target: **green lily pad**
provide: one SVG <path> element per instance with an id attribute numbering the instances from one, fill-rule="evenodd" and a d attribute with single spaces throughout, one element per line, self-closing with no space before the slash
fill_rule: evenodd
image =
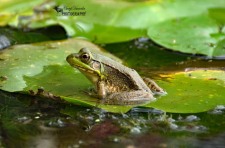
<path id="1" fill-rule="evenodd" d="M 70 103 L 85 106 L 95 106 L 111 112 L 126 112 L 134 106 L 127 106 L 105 105 L 101 104 L 100 100 L 92 97 L 85 93 L 92 85 L 79 71 L 69 66 L 65 59 L 67 55 L 73 52 L 77 52 L 81 47 L 88 47 L 92 48 L 94 52 L 100 52 L 105 55 L 117 59 L 109 54 L 103 52 L 95 45 L 84 40 L 76 39 L 70 39 L 63 41 L 45 42 L 41 43 L 22 45 L 17 45 L 7 50 L 1 51 L 0 58 L 0 89 L 11 92 L 31 93 L 31 95 L 38 93 L 38 89 L 44 90 L 49 95 L 45 95 L 45 97 L 50 98 L 53 96 L 58 96 L 62 99 Z M 155 81 L 168 92 L 168 95 L 159 97 L 156 102 L 152 102 L 143 106 L 157 108 L 167 112 L 186 113 L 207 111 L 207 110 L 211 109 L 217 105 L 224 105 L 225 101 L 224 97 L 225 93 L 225 72 L 217 70 L 208 70 L 206 71 L 201 69 L 193 72 L 184 72 L 161 75 L 161 77 L 165 77 L 164 81 L 160 80 Z"/>
<path id="2" fill-rule="evenodd" d="M 223 46 L 219 46 L 224 42 L 225 36 L 225 32 L 219 32 L 219 26 L 215 21 L 211 19 L 206 15 L 199 15 L 197 16 L 191 17 L 187 17 L 179 18 L 179 20 L 175 19 L 170 20 L 159 23 L 157 25 L 153 25 L 149 27 L 148 34 L 151 38 L 159 44 L 171 49 L 182 52 L 197 54 L 202 54 L 210 56 L 210 57 L 224 55 L 225 53 L 225 49 Z M 189 30 L 186 29 L 189 28 Z"/>
<path id="3" fill-rule="evenodd" d="M 157 43 L 167 48 L 185 53 L 202 54 L 210 56 L 220 56 L 225 54 L 224 46 L 221 46 L 225 40 L 224 21 L 223 15 L 225 8 L 225 0 L 218 0 L 215 2 L 211 0 L 186 0 L 174 0 L 134 2 L 111 0 L 104 1 L 86 0 L 84 4 L 83 0 L 70 1 L 54 0 L 50 1 L 36 0 L 29 3 L 25 0 L 19 0 L 15 3 L 11 1 L 2 1 L 0 8 L 0 15 L 3 19 L 0 20 L 0 25 L 8 25 L 6 24 L 24 29 L 32 29 L 45 27 L 55 25 L 59 25 L 63 27 L 69 36 L 83 37 L 97 43 L 109 43 L 125 41 L 143 36 L 147 36 L 152 39 Z M 81 12 L 86 15 L 71 16 L 66 13 Z M 60 11 L 55 10 L 56 7 L 62 9 L 66 14 L 64 14 Z M 82 10 L 78 10 L 72 9 L 76 6 L 78 8 L 82 8 Z M 27 9 L 19 9 L 22 7 Z"/>
<path id="4" fill-rule="evenodd" d="M 124 106 L 108 105 L 104 105 L 100 103 L 99 99 L 95 98 L 92 97 L 87 94 L 88 88 L 92 88 L 92 85 L 86 77 L 84 76 L 78 71 L 73 68 L 67 64 L 65 65 L 55 65 L 45 66 L 42 72 L 32 77 L 26 76 L 24 78 L 25 83 L 26 81 L 27 86 L 23 91 L 37 90 L 37 89 L 41 88 L 52 93 L 53 94 L 60 97 L 70 103 L 79 105 L 84 106 L 94 106 L 113 112 L 122 112 L 122 113 L 126 112 L 132 108 L 134 106 Z M 47 81 L 42 81 L 45 80 L 48 79 Z"/>
<path id="5" fill-rule="evenodd" d="M 164 81 L 158 82 L 162 87 L 166 89 L 168 95 L 159 98 L 156 102 L 146 105 L 146 107 L 151 107 L 163 110 L 168 112 L 181 113 L 191 113 L 202 112 L 207 111 L 214 108 L 218 105 L 225 105 L 225 71 L 216 70 L 196 69 L 197 70 L 186 72 L 179 72 L 174 74 L 168 75 L 163 75 L 168 77 L 166 82 Z"/>
<path id="6" fill-rule="evenodd" d="M 66 64 L 65 58 L 69 53 L 73 52 L 77 52 L 80 48 L 84 47 L 89 46 L 94 49 L 98 49 L 99 48 L 90 43 L 83 40 L 71 40 L 73 39 L 65 41 L 47 42 L 35 44 L 27 45 L 17 45 L 10 48 L 1 52 L 0 58 L 1 60 L 0 75 L 6 78 L 1 81 L 1 89 L 12 92 L 18 91 L 22 91 L 26 88 L 27 84 L 23 79 L 24 76 L 33 76 L 38 74 L 43 71 L 43 67 L 48 65 L 61 64 Z"/>
<path id="7" fill-rule="evenodd" d="M 209 14 L 209 16 L 215 20 L 216 22 L 217 20 L 217 23 L 221 25 L 225 25 L 225 16 L 224 18 L 225 12 L 225 8 L 224 8 L 218 7 L 220 8 L 212 8 L 208 10 Z"/>
<path id="8" fill-rule="evenodd" d="M 124 107 L 120 106 L 112 106 L 102 105 L 96 102 L 100 100 L 91 97 L 85 93 L 91 85 L 89 81 L 77 70 L 69 66 L 65 59 L 67 55 L 74 52 L 78 52 L 80 48 L 85 47 L 91 48 L 95 52 L 100 52 L 116 60 L 121 62 L 119 59 L 113 56 L 108 53 L 103 53 L 101 49 L 93 44 L 84 40 L 76 39 L 70 39 L 70 40 L 50 42 L 46 42 L 34 44 L 20 45 L 16 45 L 8 49 L 1 52 L 0 59 L 1 66 L 0 69 L 0 89 L 11 92 L 22 92 L 20 93 L 38 92 L 38 89 L 42 89 L 56 96 L 59 96 L 63 99 L 71 103 L 80 105 L 85 106 L 97 106 L 104 109 L 111 111 L 122 112 L 126 112 L 133 106 L 128 106 Z"/>

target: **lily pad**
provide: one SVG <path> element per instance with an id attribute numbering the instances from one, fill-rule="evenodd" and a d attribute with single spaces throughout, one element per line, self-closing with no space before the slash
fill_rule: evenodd
<path id="1" fill-rule="evenodd" d="M 50 98 L 53 96 L 58 96 L 62 99 L 70 103 L 85 106 L 95 106 L 111 112 L 126 112 L 134 106 L 127 106 L 105 105 L 101 104 L 99 100 L 90 96 L 85 93 L 92 86 L 88 80 L 77 70 L 69 66 L 65 59 L 67 55 L 73 52 L 77 52 L 81 47 L 88 47 L 92 48 L 94 52 L 100 52 L 105 55 L 117 59 L 111 55 L 100 50 L 100 48 L 93 44 L 81 39 L 70 39 L 63 41 L 45 42 L 41 43 L 22 45 L 16 45 L 11 48 L 1 52 L 0 57 L 0 78 L 1 76 L 0 83 L 1 89 L 6 91 L 13 92 L 30 93 L 33 95 L 40 92 L 37 90 L 43 90 L 49 93 L 46 97 Z M 206 71 L 201 69 L 193 72 L 181 72 L 162 75 L 159 77 L 165 77 L 164 80 L 156 80 L 159 85 L 165 89 L 169 94 L 165 96 L 159 97 L 156 102 L 152 102 L 143 106 L 157 108 L 167 112 L 186 113 L 205 111 L 211 109 L 217 105 L 224 105 L 225 101 L 224 97 L 225 93 L 224 89 L 225 87 L 225 75 L 224 71 L 214 70 L 208 70 Z"/>
<path id="2" fill-rule="evenodd" d="M 28 93 L 32 92 L 31 94 L 38 92 L 38 89 L 42 89 L 47 92 L 50 92 L 52 95 L 59 96 L 69 102 L 72 103 L 84 106 L 95 106 L 99 100 L 95 98 L 92 98 L 88 95 L 84 93 L 91 85 L 90 83 L 81 73 L 69 66 L 65 60 L 67 55 L 74 52 L 78 52 L 80 48 L 85 47 L 89 47 L 95 52 L 100 52 L 120 62 L 122 62 L 119 59 L 113 56 L 108 53 L 104 53 L 99 47 L 87 41 L 79 39 L 70 39 L 64 41 L 46 42 L 34 44 L 15 45 L 10 48 L 6 49 L 8 50 L 1 51 L 0 60 L 1 65 L 0 70 L 0 89 L 11 92 L 15 92 Z M 105 105 L 98 105 L 98 107 L 105 108 L 110 111 L 127 112 L 133 106 L 128 106 L 124 107 L 120 106 L 112 106 L 108 107 Z"/>
<path id="3" fill-rule="evenodd" d="M 207 111 L 214 108 L 218 105 L 225 105 L 225 71 L 215 70 L 199 69 L 194 70 L 186 72 L 180 72 L 168 75 L 161 75 L 167 78 L 168 81 L 163 81 L 158 83 L 167 90 L 168 95 L 160 98 L 156 102 L 146 105 L 147 107 L 151 107 L 163 110 L 168 112 L 181 113 L 191 113 L 202 112 Z"/>
<path id="4" fill-rule="evenodd" d="M 225 39 L 224 22 L 223 16 L 225 8 L 225 0 L 218 0 L 215 2 L 211 0 L 190 0 L 186 1 L 182 0 L 146 1 L 138 2 L 119 1 L 113 0 L 101 1 L 87 0 L 84 4 L 83 0 L 70 1 L 54 0 L 50 1 L 36 0 L 29 3 L 25 0 L 18 0 L 15 2 L 10 0 L 2 2 L 0 8 L 0 17 L 1 15 L 0 25 L 8 25 L 25 29 L 29 28 L 30 29 L 41 28 L 54 25 L 59 25 L 63 27 L 69 36 L 83 37 L 98 43 L 109 43 L 125 41 L 143 36 L 147 36 L 152 39 L 157 43 L 167 48 L 185 53 L 202 54 L 210 56 L 220 56 L 225 54 L 225 50 L 223 44 Z M 67 13 L 72 13 L 74 12 L 81 12 L 85 15 L 70 15 Z M 72 9 L 76 7 L 83 9 L 81 10 Z M 56 8 L 60 8 L 62 11 L 56 11 Z M 19 9 L 22 7 L 27 9 Z"/>
<path id="5" fill-rule="evenodd" d="M 206 15 L 197 15 L 199 16 L 188 17 L 184 17 L 182 18 L 165 21 L 156 25 L 153 25 L 149 27 L 148 34 L 151 38 L 159 44 L 171 49 L 182 52 L 197 54 L 202 54 L 210 56 L 210 57 L 224 55 L 225 53 L 225 49 L 222 45 L 221 47 L 220 44 L 223 44 L 225 37 L 225 32 L 219 32 L 219 27 L 220 27 L 215 21 L 211 19 Z M 189 30 L 186 29 L 189 28 Z"/>
<path id="6" fill-rule="evenodd" d="M 27 86 L 23 91 L 25 91 L 36 90 L 40 88 L 46 91 L 48 91 L 57 96 L 59 96 L 63 99 L 70 103 L 83 106 L 94 106 L 113 112 L 123 112 L 121 113 L 127 112 L 131 108 L 134 106 L 124 106 L 108 105 L 104 105 L 99 103 L 99 99 L 95 98 L 92 97 L 87 94 L 88 88 L 92 87 L 92 84 L 87 80 L 85 76 L 82 75 L 79 71 L 75 70 L 70 66 L 68 64 L 64 65 L 60 65 L 56 65 L 44 66 L 44 68 L 42 72 L 32 77 L 26 76 L 24 76 L 24 81 L 26 82 Z M 48 79 L 48 81 L 42 81 L 45 80 Z"/>

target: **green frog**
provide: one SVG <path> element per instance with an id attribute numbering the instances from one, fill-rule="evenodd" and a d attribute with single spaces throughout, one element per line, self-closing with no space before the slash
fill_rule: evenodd
<path id="1" fill-rule="evenodd" d="M 82 73 L 94 84 L 95 88 L 95 93 L 97 97 L 101 99 L 104 104 L 125 105 L 139 104 L 146 103 L 150 101 L 155 99 L 153 95 L 158 94 L 163 95 L 167 93 L 161 88 L 152 80 L 148 78 L 141 78 L 139 74 L 133 69 L 129 68 L 114 60 L 110 58 L 103 55 L 92 52 L 87 48 L 82 48 L 79 52 L 68 55 L 66 59 L 69 64 L 73 67 L 78 69 Z"/>

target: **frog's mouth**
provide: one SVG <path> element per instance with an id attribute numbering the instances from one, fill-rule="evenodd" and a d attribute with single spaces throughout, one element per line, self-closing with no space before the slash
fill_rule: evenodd
<path id="1" fill-rule="evenodd" d="M 83 72 L 87 72 L 87 73 L 100 75 L 100 71 L 94 69 L 88 65 L 82 62 L 78 59 L 72 54 L 68 56 L 67 57 L 66 59 L 67 61 L 71 66 L 76 68 Z"/>

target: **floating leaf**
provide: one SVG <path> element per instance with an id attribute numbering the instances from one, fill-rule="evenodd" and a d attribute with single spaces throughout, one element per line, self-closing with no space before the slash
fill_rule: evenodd
<path id="1" fill-rule="evenodd" d="M 218 0 L 215 2 L 211 0 L 190 0 L 186 1 L 182 0 L 147 1 L 134 3 L 126 1 L 119 1 L 113 0 L 101 1 L 87 0 L 84 4 L 83 0 L 69 1 L 60 0 L 50 1 L 35 0 L 28 6 L 27 0 L 19 0 L 15 3 L 11 1 L 4 1 L 0 7 L 0 14 L 4 19 L 0 20 L 0 24 L 4 25 L 9 24 L 15 27 L 19 27 L 25 29 L 29 28 L 30 29 L 40 28 L 55 25 L 59 25 L 63 27 L 69 36 L 83 37 L 97 43 L 109 43 L 125 41 L 139 37 L 146 36 L 152 39 L 157 43 L 167 48 L 185 53 L 202 54 L 210 56 L 220 56 L 225 54 L 225 48 L 220 46 L 225 38 L 225 33 L 223 27 L 222 27 L 224 20 L 223 16 L 225 7 L 225 0 Z M 73 16 L 66 13 L 81 12 L 86 14 L 84 15 Z M 63 11 L 55 11 L 56 7 L 61 9 Z M 82 8 L 80 11 L 72 8 Z M 27 8 L 20 10 L 17 9 L 22 7 Z"/>
<path id="2" fill-rule="evenodd" d="M 70 40 L 63 41 L 47 42 L 35 44 L 19 45 L 14 46 L 10 49 L 2 51 L 0 55 L 0 65 L 1 63 L 0 72 L 0 85 L 2 90 L 13 92 L 19 91 L 23 93 L 27 93 L 31 92 L 31 96 L 36 93 L 38 89 L 40 89 L 50 93 L 46 97 L 50 98 L 53 96 L 60 96 L 60 98 L 65 100 L 70 103 L 85 106 L 95 106 L 111 112 L 126 112 L 134 106 L 106 105 L 101 104 L 99 99 L 91 97 L 85 93 L 92 85 L 79 71 L 71 67 L 66 61 L 66 56 L 73 52 L 78 52 L 79 48 L 86 47 L 92 48 L 94 52 L 101 52 L 101 54 L 115 58 L 111 55 L 100 51 L 98 47 L 86 41 L 77 39 L 68 39 Z M 224 89 L 225 87 L 225 75 L 224 71 L 208 70 L 206 71 L 201 69 L 197 71 L 181 73 L 183 72 L 160 75 L 166 77 L 164 81 L 158 79 L 157 83 L 167 91 L 169 95 L 159 97 L 157 101 L 152 103 L 152 102 L 143 106 L 157 108 L 168 112 L 185 113 L 200 112 L 209 110 L 218 105 L 224 105 L 225 101 L 224 97 L 225 93 Z"/>
<path id="3" fill-rule="evenodd" d="M 218 105 L 225 105 L 225 71 L 215 70 L 205 70 L 199 69 L 187 72 L 180 72 L 173 74 L 164 76 L 168 77 L 168 82 L 161 82 L 161 86 L 165 88 L 169 95 L 159 98 L 156 102 L 146 105 L 148 107 L 152 107 L 163 110 L 168 112 L 181 113 L 191 113 L 202 112 L 207 111 L 214 108 Z"/>
<path id="4" fill-rule="evenodd" d="M 24 90 L 27 86 L 26 82 L 24 81 L 24 77 L 29 76 L 34 76 L 42 72 L 45 66 L 55 65 L 58 66 L 64 65 L 68 65 L 65 59 L 67 55 L 74 52 L 78 52 L 81 48 L 86 47 L 90 47 L 93 51 L 98 52 L 101 50 L 95 45 L 84 40 L 76 39 L 70 39 L 70 40 L 50 42 L 46 42 L 34 44 L 17 45 L 10 48 L 1 52 L 0 59 L 1 66 L 0 69 L 0 76 L 7 78 L 1 82 L 1 89 L 12 92 L 16 91 L 20 91 Z M 106 53 L 109 57 L 111 55 Z"/>
<path id="5" fill-rule="evenodd" d="M 209 14 L 209 16 L 218 22 L 219 24 L 224 25 L 225 25 L 225 8 L 217 7 L 219 8 L 211 8 L 208 10 Z"/>
<path id="6" fill-rule="evenodd" d="M 150 26 L 148 31 L 148 35 L 159 44 L 171 49 L 182 52 L 184 52 L 196 54 L 204 54 L 210 56 L 215 56 L 224 55 L 225 53 L 225 48 L 220 46 L 219 46 L 225 37 L 224 33 L 219 32 L 219 28 L 220 26 L 215 23 L 215 21 L 209 19 L 207 15 L 197 15 L 199 16 L 189 17 L 185 17 L 177 19 L 170 20 L 160 23 L 159 24 Z"/>

